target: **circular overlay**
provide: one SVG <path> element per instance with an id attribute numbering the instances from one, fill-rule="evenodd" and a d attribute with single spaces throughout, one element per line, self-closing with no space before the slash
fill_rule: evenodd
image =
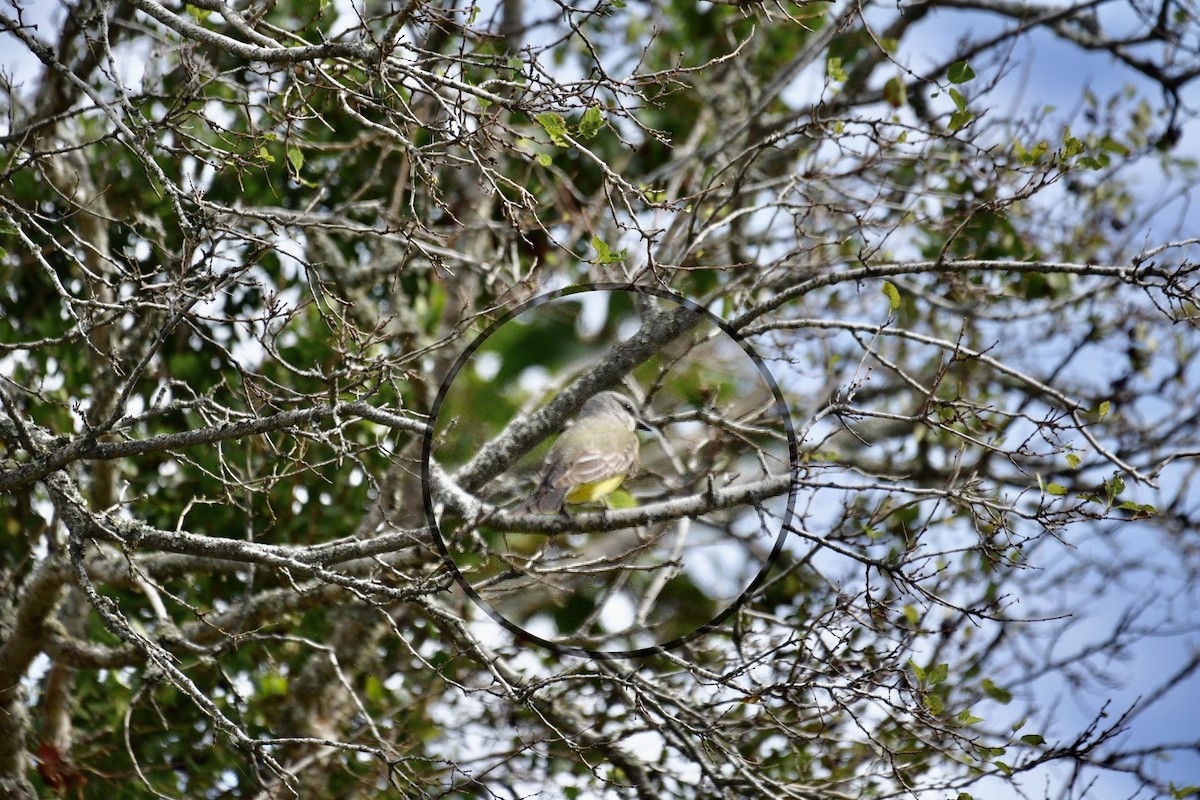
<path id="1" fill-rule="evenodd" d="M 462 589 L 492 618 L 522 639 L 562 653 L 597 658 L 633 658 L 687 643 L 725 621 L 763 580 L 780 551 L 793 514 L 797 443 L 785 401 L 762 359 L 721 320 L 697 304 L 663 290 L 627 285 L 578 285 L 538 297 L 506 313 L 481 332 L 455 364 L 438 393 L 423 451 L 424 503 L 439 546 Z M 555 431 L 526 452 L 499 457 L 497 443 L 555 396 L 589 373 L 607 374 L 622 352 L 622 342 L 649 330 L 643 323 L 664 314 L 689 313 L 699 316 L 685 332 L 654 347 L 609 388 L 628 395 L 658 432 L 639 432 L 640 466 L 616 489 L 598 501 L 565 504 L 559 513 L 532 513 L 521 508 L 537 486 L 545 454 L 562 430 Z"/>

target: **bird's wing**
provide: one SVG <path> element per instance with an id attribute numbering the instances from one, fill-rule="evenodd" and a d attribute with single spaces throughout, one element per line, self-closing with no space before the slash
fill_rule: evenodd
<path id="1" fill-rule="evenodd" d="M 586 450 L 570 462 L 559 462 L 554 464 L 548 477 L 549 482 L 556 487 L 569 487 L 596 482 L 628 473 L 637 457 L 636 448 L 627 446 L 611 450 Z"/>

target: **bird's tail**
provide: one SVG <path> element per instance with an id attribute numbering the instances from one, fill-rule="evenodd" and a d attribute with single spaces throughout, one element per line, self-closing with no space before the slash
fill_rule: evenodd
<path id="1" fill-rule="evenodd" d="M 556 513 L 560 510 L 567 491 L 567 488 L 556 488 L 547 481 L 543 481 L 532 494 L 521 505 L 519 510 L 523 513 L 532 513 L 549 514 Z"/>

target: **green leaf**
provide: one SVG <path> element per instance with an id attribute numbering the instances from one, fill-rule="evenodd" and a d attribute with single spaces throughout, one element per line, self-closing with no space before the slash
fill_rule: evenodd
<path id="1" fill-rule="evenodd" d="M 924 699 L 925 704 L 930 711 L 936 715 L 940 715 L 944 713 L 944 703 L 941 698 L 936 695 L 931 694 L 925 696 Z"/>
<path id="2" fill-rule="evenodd" d="M 1063 147 L 1062 153 L 1064 158 L 1074 158 L 1080 155 L 1084 150 L 1084 143 L 1079 139 L 1071 134 L 1069 126 L 1064 126 Z"/>
<path id="3" fill-rule="evenodd" d="M 907 88 L 903 79 L 898 76 L 894 76 L 885 83 L 883 91 L 885 100 L 894 108 L 898 108 L 904 106 L 907 102 Z"/>
<path id="4" fill-rule="evenodd" d="M 1023 718 L 1011 726 L 1011 731 L 1015 733 L 1021 729 L 1027 722 L 1029 718 Z"/>
<path id="5" fill-rule="evenodd" d="M 203 9 L 197 7 L 189 4 L 185 4 L 185 8 L 188 14 L 195 18 L 198 21 L 202 23 L 205 22 L 212 12 L 211 10 Z"/>
<path id="6" fill-rule="evenodd" d="M 946 663 L 941 663 L 932 668 L 929 672 L 929 682 L 931 686 L 935 686 L 943 682 L 948 678 L 949 670 L 949 665 Z"/>
<path id="7" fill-rule="evenodd" d="M 266 146 L 261 146 L 257 154 L 260 160 L 269 163 L 274 163 L 276 159 L 271 155 Z"/>
<path id="8" fill-rule="evenodd" d="M 1009 765 L 1002 761 L 998 760 L 994 762 L 995 766 L 1003 772 L 1007 776 L 1011 776 L 1013 771 Z"/>
<path id="9" fill-rule="evenodd" d="M 543 153 L 537 155 L 537 161 L 541 166 L 546 167 L 551 166 L 552 162 L 552 158 L 547 154 Z"/>
<path id="10" fill-rule="evenodd" d="M 965 95 L 953 88 L 950 88 L 949 93 L 958 111 L 965 111 L 967 106 L 967 99 Z"/>
<path id="11" fill-rule="evenodd" d="M 888 298 L 890 310 L 894 312 L 899 309 L 901 302 L 901 296 L 897 288 L 891 283 L 887 281 L 882 281 L 881 292 Z"/>
<path id="12" fill-rule="evenodd" d="M 1046 487 L 1046 492 L 1051 495 L 1058 496 L 1067 494 L 1067 488 L 1061 484 L 1055 483 L 1049 483 Z"/>
<path id="13" fill-rule="evenodd" d="M 1130 151 L 1128 147 L 1108 136 L 1104 136 L 1100 141 L 1100 146 L 1101 150 L 1123 156 L 1129 155 Z"/>
<path id="14" fill-rule="evenodd" d="M 304 163 L 304 156 L 302 151 L 297 147 L 293 145 L 288 145 L 286 152 L 288 161 L 296 175 L 299 175 Z"/>
<path id="15" fill-rule="evenodd" d="M 1102 419 L 1110 413 L 1111 409 L 1111 401 L 1103 401 L 1100 405 L 1098 409 L 1098 419 Z"/>
<path id="16" fill-rule="evenodd" d="M 1066 454 L 1066 459 L 1068 464 L 1072 469 L 1076 469 L 1080 466 L 1081 462 L 1081 458 L 1077 455 L 1073 453 Z"/>
<path id="17" fill-rule="evenodd" d="M 596 107 L 591 107 L 583 115 L 578 127 L 579 135 L 586 139 L 590 139 L 596 136 L 599 131 L 604 127 L 605 123 L 603 115 L 600 109 Z"/>
<path id="18" fill-rule="evenodd" d="M 262 697 L 279 697 L 286 696 L 288 692 L 288 679 L 282 675 L 276 674 L 265 675 L 261 680 L 259 690 Z"/>
<path id="19" fill-rule="evenodd" d="M 1176 787 L 1174 783 L 1170 781 L 1169 789 L 1174 800 L 1184 800 L 1195 795 L 1200 795 L 1200 785 L 1192 785 L 1181 787 Z"/>
<path id="20" fill-rule="evenodd" d="M 998 686 L 990 679 L 984 678 L 981 683 L 983 689 L 986 696 L 991 699 L 1002 704 L 1007 704 L 1011 702 L 1013 698 L 1011 692 L 1004 688 Z"/>
<path id="21" fill-rule="evenodd" d="M 1118 475 L 1114 475 L 1110 480 L 1105 482 L 1105 490 L 1110 503 L 1125 490 L 1125 484 L 1122 478 Z"/>
<path id="22" fill-rule="evenodd" d="M 966 725 L 972 725 L 983 721 L 982 717 L 975 716 L 970 710 L 964 710 L 958 714 L 956 718 L 959 724 Z"/>
<path id="23" fill-rule="evenodd" d="M 1020 162 L 1025 165 L 1032 165 L 1040 161 L 1049 148 L 1049 143 L 1043 139 L 1027 149 L 1019 142 L 1014 141 L 1014 150 Z"/>
<path id="24" fill-rule="evenodd" d="M 955 63 L 949 68 L 947 76 L 951 83 L 959 84 L 967 82 L 975 78 L 976 76 L 975 72 L 967 61 L 960 61 Z"/>
<path id="25" fill-rule="evenodd" d="M 614 253 L 609 246 L 598 236 L 594 235 L 591 243 L 597 254 L 595 261 L 601 264 L 615 263 L 628 259 L 628 251 L 626 248 Z"/>
<path id="26" fill-rule="evenodd" d="M 1031 746 L 1038 746 L 1044 743 L 1044 737 L 1038 734 L 1027 734 L 1020 737 L 1020 740 L 1024 743 Z"/>
<path id="27" fill-rule="evenodd" d="M 607 259 L 611 256 L 611 249 L 598 235 L 594 235 L 591 242 L 594 249 L 597 252 L 598 258 L 602 263 L 607 263 Z"/>
<path id="28" fill-rule="evenodd" d="M 972 112 L 966 111 L 957 111 L 952 113 L 948 123 L 949 130 L 956 131 L 968 124 L 975 116 Z"/>
<path id="29" fill-rule="evenodd" d="M 916 627 L 919 622 L 919 613 L 915 606 L 911 604 L 906 604 L 903 609 L 903 613 L 906 620 L 910 626 Z"/>
<path id="30" fill-rule="evenodd" d="M 564 118 L 559 114 L 552 112 L 548 112 L 537 115 L 536 120 L 542 127 L 556 146 L 563 147 L 568 147 L 570 142 L 565 138 L 568 133 Z"/>
<path id="31" fill-rule="evenodd" d="M 1120 509 L 1133 512 L 1132 519 L 1140 519 L 1152 516 L 1156 516 L 1158 513 L 1157 509 L 1151 504 L 1140 504 L 1133 501 L 1125 501 L 1116 506 Z"/>
<path id="32" fill-rule="evenodd" d="M 867 536 L 871 541 L 875 541 L 883 537 L 885 532 L 877 529 L 863 521 L 862 526 L 863 531 Z"/>
<path id="33" fill-rule="evenodd" d="M 827 62 L 827 77 L 834 81 L 845 81 L 848 77 L 843 67 L 843 61 L 841 57 L 830 57 Z"/>
<path id="34" fill-rule="evenodd" d="M 926 673 L 924 669 L 918 665 L 911 657 L 908 663 L 918 681 L 923 684 L 926 680 Z"/>

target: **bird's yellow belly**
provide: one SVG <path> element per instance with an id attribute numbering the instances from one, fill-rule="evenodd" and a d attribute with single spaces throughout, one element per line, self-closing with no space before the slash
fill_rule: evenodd
<path id="1" fill-rule="evenodd" d="M 565 497 L 566 502 L 577 503 L 592 502 L 602 498 L 618 488 L 626 475 L 618 475 L 604 480 L 583 484 L 572 488 Z"/>

